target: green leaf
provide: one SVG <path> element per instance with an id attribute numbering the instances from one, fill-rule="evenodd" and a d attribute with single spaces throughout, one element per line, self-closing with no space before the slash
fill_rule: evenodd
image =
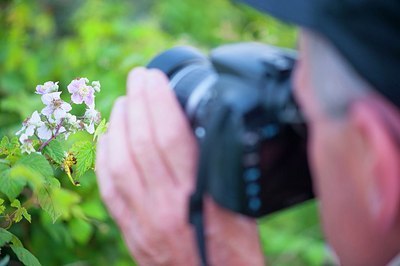
<path id="1" fill-rule="evenodd" d="M 21 152 L 20 145 L 19 141 L 17 137 L 13 137 L 9 142 L 5 151 L 6 152 L 1 155 L 6 155 L 6 158 L 5 158 L 12 166 L 21 156 Z"/>
<path id="2" fill-rule="evenodd" d="M 15 178 L 11 175 L 10 174 L 10 170 L 7 170 L 0 173 L 0 191 L 4 193 L 8 198 L 12 202 L 21 192 L 26 184 L 26 180 L 22 178 Z"/>
<path id="3" fill-rule="evenodd" d="M 53 223 L 60 217 L 62 213 L 62 209 L 58 208 L 53 198 L 54 192 L 55 190 L 60 189 L 60 184 L 58 180 L 54 178 L 50 178 L 44 185 L 38 189 L 37 193 L 37 197 L 40 205 L 42 209 L 48 213 L 52 219 Z"/>
<path id="4" fill-rule="evenodd" d="M 22 208 L 23 210 L 22 214 L 25 219 L 30 223 L 31 223 L 31 215 L 28 213 L 26 208 Z"/>
<path id="5" fill-rule="evenodd" d="M 2 214 L 5 210 L 6 209 L 4 205 L 3 206 L 4 200 L 0 198 L 0 214 Z"/>
<path id="6" fill-rule="evenodd" d="M 68 190 L 60 188 L 61 189 L 54 190 L 52 194 L 52 198 L 54 202 L 55 208 L 58 210 L 62 210 L 62 214 L 63 218 L 68 219 L 72 216 L 72 213 L 75 207 L 77 206 L 81 199 L 79 195 L 78 194 Z"/>
<path id="7" fill-rule="evenodd" d="M 35 153 L 33 153 L 26 156 L 24 156 L 19 160 L 17 161 L 17 165 L 23 165 L 32 169 L 43 175 L 43 177 L 48 178 L 52 176 L 53 176 L 53 170 L 49 163 L 43 155 Z"/>
<path id="8" fill-rule="evenodd" d="M 75 173 L 76 177 L 78 177 L 82 176 L 85 172 L 93 167 L 95 159 L 95 148 L 92 142 L 88 141 L 81 141 L 83 142 L 79 142 L 75 143 L 71 149 L 77 161 L 75 168 Z"/>
<path id="9" fill-rule="evenodd" d="M 1 141 L 0 144 L 0 155 L 6 155 L 8 154 L 9 144 L 10 142 L 8 137 L 6 136 L 4 136 Z"/>
<path id="10" fill-rule="evenodd" d="M 31 252 L 26 249 L 25 248 L 12 245 L 11 244 L 11 248 L 18 258 L 24 265 L 29 266 L 41 266 L 40 262 L 38 260 Z"/>
<path id="11" fill-rule="evenodd" d="M 96 141 L 96 139 L 105 133 L 106 133 L 106 132 L 108 128 L 108 124 L 106 120 L 107 119 L 103 119 L 97 127 L 94 134 L 93 139 L 93 141 Z"/>
<path id="12" fill-rule="evenodd" d="M 12 240 L 13 235 L 9 232 L 6 230 L 2 228 L 0 228 L 0 247 L 4 246 L 4 245 Z"/>
<path id="13" fill-rule="evenodd" d="M 21 204 L 19 200 L 17 199 L 16 198 L 13 202 L 12 200 L 11 207 L 20 208 L 21 206 Z"/>
<path id="14" fill-rule="evenodd" d="M 53 159 L 56 163 L 61 164 L 62 164 L 63 161 L 65 156 L 65 152 L 59 140 L 55 139 L 49 143 L 49 145 L 44 148 L 44 154 L 48 155 L 51 159 Z"/>
<path id="15" fill-rule="evenodd" d="M 30 222 L 31 224 L 31 217 L 28 213 L 25 207 L 22 207 L 20 201 L 16 199 L 11 203 L 11 206 L 17 209 L 14 214 L 14 218 L 12 219 L 16 222 L 19 222 L 24 218 Z"/>
<path id="16" fill-rule="evenodd" d="M 14 235 L 12 235 L 12 237 L 11 242 L 13 246 L 18 247 L 23 247 L 23 245 L 21 241 L 20 242 L 19 238 Z"/>
<path id="17" fill-rule="evenodd" d="M 27 166 L 19 164 L 11 168 L 9 173 L 10 177 L 11 178 L 15 180 L 21 180 L 25 182 L 24 186 L 28 182 L 29 183 L 33 189 L 40 186 L 45 182 L 45 178 L 38 172 Z"/>
<path id="18" fill-rule="evenodd" d="M 69 225 L 69 230 L 73 238 L 80 244 L 87 244 L 91 237 L 93 232 L 93 228 L 92 225 L 85 221 L 81 219 L 74 219 L 69 222 L 68 227 Z"/>

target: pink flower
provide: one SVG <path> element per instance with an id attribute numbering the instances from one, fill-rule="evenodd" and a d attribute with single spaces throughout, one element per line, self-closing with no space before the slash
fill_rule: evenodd
<path id="1" fill-rule="evenodd" d="M 44 115 L 49 118 L 53 113 L 55 120 L 59 120 L 65 117 L 67 113 L 68 112 L 72 109 L 71 105 L 67 103 L 60 99 L 60 96 L 61 92 L 52 92 L 54 93 L 44 94 L 42 97 L 42 102 L 47 106 L 40 112 Z"/>
<path id="2" fill-rule="evenodd" d="M 90 107 L 94 105 L 94 97 L 95 89 L 91 86 L 87 85 L 88 81 L 89 82 L 87 78 L 80 78 L 72 81 L 68 86 L 68 91 L 72 94 L 71 99 L 73 103 L 78 104 L 85 102 L 86 105 Z"/>
<path id="3" fill-rule="evenodd" d="M 47 81 L 42 85 L 38 85 L 36 88 L 36 92 L 34 93 L 42 95 L 45 94 L 58 91 L 59 85 L 58 87 L 58 82 Z"/>

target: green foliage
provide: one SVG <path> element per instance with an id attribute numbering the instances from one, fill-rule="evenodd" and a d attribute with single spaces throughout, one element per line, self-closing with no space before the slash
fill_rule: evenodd
<path id="1" fill-rule="evenodd" d="M 30 224 L 31 222 L 31 215 L 29 214 L 28 213 L 25 207 L 21 206 L 21 204 L 19 200 L 15 199 L 10 205 L 12 207 L 16 208 L 16 209 L 13 214 L 14 214 L 13 221 L 17 223 L 21 221 L 24 217 Z"/>
<path id="2" fill-rule="evenodd" d="M 94 0 L 48 1 L 44 0 L 30 1 L 11 0 L 0 2 L 0 114 L 0 213 L 0 246 L 10 247 L 11 263 L 15 255 L 26 265 L 38 265 L 36 260 L 27 253 L 17 235 L 43 265 L 133 265 L 132 260 L 122 240 L 120 232 L 111 220 L 100 199 L 93 170 L 95 155 L 95 147 L 93 143 L 107 128 L 106 120 L 102 120 L 93 137 L 77 134 L 66 144 L 59 140 L 53 141 L 43 151 L 45 156 L 36 154 L 22 155 L 15 133 L 21 126 L 23 119 L 42 107 L 39 97 L 33 93 L 36 85 L 51 80 L 66 84 L 73 77 L 87 77 L 91 80 L 99 79 L 102 85 L 102 91 L 96 98 L 96 106 L 107 119 L 115 99 L 125 93 L 125 84 L 128 71 L 134 67 L 145 64 L 159 52 L 176 45 L 195 45 L 205 51 L 227 42 L 248 41 L 258 41 L 293 48 L 296 42 L 296 30 L 248 8 L 233 5 L 229 0 L 162 0 L 136 1 L 124 0 L 108 1 Z M 273 265 L 321 265 L 325 259 L 324 244 L 318 225 L 315 203 L 268 217 L 260 222 L 261 237 L 265 251 Z M 79 179 L 80 187 L 73 186 L 69 180 L 74 184 Z"/>
<path id="3" fill-rule="evenodd" d="M 13 235 L 9 232 L 6 230 L 2 228 L 0 228 L 0 246 L 4 246 L 4 245 L 12 240 Z"/>
<path id="4" fill-rule="evenodd" d="M 100 123 L 96 129 L 96 130 L 93 137 L 93 141 L 96 141 L 99 137 L 105 133 L 106 133 L 108 127 L 108 123 L 107 123 L 106 119 L 103 119 Z"/>
<path id="5" fill-rule="evenodd" d="M 38 202 L 41 208 L 49 214 L 52 219 L 53 223 L 57 222 L 56 221 L 61 215 L 63 211 L 57 205 L 54 199 L 54 191 L 60 189 L 60 184 L 58 180 L 54 178 L 50 178 L 38 188 L 37 192 L 37 196 Z"/>
<path id="6" fill-rule="evenodd" d="M 54 162 L 60 165 L 61 165 L 63 161 L 65 156 L 65 152 L 62 146 L 62 145 L 58 139 L 56 139 L 49 143 L 49 145 L 44 148 L 44 154 L 48 155 Z"/>
<path id="7" fill-rule="evenodd" d="M 18 258 L 24 265 L 29 266 L 39 266 L 41 265 L 36 257 L 26 249 L 22 247 L 12 246 L 11 247 L 11 248 Z"/>
<path id="8" fill-rule="evenodd" d="M 92 143 L 88 141 L 84 141 L 82 142 L 78 142 L 73 145 L 71 149 L 71 151 L 74 155 L 76 159 L 76 168 L 75 172 L 77 177 L 81 177 L 85 172 L 93 167 L 95 159 L 95 149 Z"/>

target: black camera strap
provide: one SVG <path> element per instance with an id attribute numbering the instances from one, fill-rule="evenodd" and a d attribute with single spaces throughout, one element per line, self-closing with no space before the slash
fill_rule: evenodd
<path id="1" fill-rule="evenodd" d="M 200 259 L 200 266 L 208 266 L 206 247 L 206 240 L 204 226 L 204 197 L 207 191 L 207 182 L 209 175 L 209 155 L 212 153 L 221 131 L 221 127 L 224 125 L 224 121 L 228 116 L 229 112 L 229 108 L 223 105 L 214 112 L 206 131 L 206 135 L 200 143 L 200 157 L 197 175 L 196 187 L 195 192 L 191 195 L 189 205 L 189 220 L 195 229 L 198 251 Z"/>

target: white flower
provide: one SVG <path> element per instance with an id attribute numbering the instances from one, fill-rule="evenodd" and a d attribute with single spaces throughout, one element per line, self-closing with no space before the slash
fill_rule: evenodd
<path id="1" fill-rule="evenodd" d="M 69 113 L 68 112 L 64 120 L 64 124 L 63 124 L 66 128 L 65 138 L 66 140 L 69 136 L 71 134 L 75 133 L 79 130 L 83 129 L 80 119 L 79 121 L 76 116 Z"/>
<path id="2" fill-rule="evenodd" d="M 88 108 L 90 109 L 86 109 L 85 116 L 84 114 L 85 120 L 90 124 L 85 124 L 85 129 L 86 129 L 88 133 L 92 134 L 96 131 L 95 130 L 94 126 L 100 122 L 101 118 L 100 112 L 99 112 L 92 107 Z"/>
<path id="3" fill-rule="evenodd" d="M 37 129 L 38 137 L 42 140 L 49 140 L 52 136 L 52 130 L 49 124 L 44 124 L 44 125 Z"/>
<path id="4" fill-rule="evenodd" d="M 22 153 L 26 153 L 30 154 L 31 152 L 35 152 L 35 150 L 32 144 L 32 140 L 29 139 L 28 135 L 24 134 L 22 134 L 19 139 L 22 144 L 21 147 L 21 151 Z"/>
<path id="5" fill-rule="evenodd" d="M 34 93 L 42 95 L 45 94 L 58 91 L 59 85 L 58 87 L 58 82 L 47 81 L 42 85 L 38 85 L 36 88 L 36 92 Z"/>
<path id="6" fill-rule="evenodd" d="M 66 130 L 63 126 L 52 123 L 44 123 L 41 127 L 37 129 L 38 137 L 42 140 L 48 140 L 54 136 L 57 135 L 64 133 Z M 58 126 L 60 128 L 57 130 Z"/>
<path id="7" fill-rule="evenodd" d="M 92 84 L 93 89 L 97 92 L 101 92 L 100 91 L 101 86 L 99 81 L 93 81 Z"/>
<path id="8" fill-rule="evenodd" d="M 22 129 L 17 132 L 16 135 L 20 135 L 23 131 L 27 136 L 33 136 L 34 134 L 35 129 L 42 126 L 43 124 L 43 122 L 42 122 L 39 114 L 36 110 L 31 116 L 31 117 L 24 121 Z"/>
<path id="9" fill-rule="evenodd" d="M 47 106 L 40 112 L 48 118 L 53 114 L 56 120 L 60 120 L 66 116 L 67 112 L 68 112 L 72 109 L 71 105 L 67 103 L 60 99 L 60 96 L 61 92 L 52 92 L 54 93 L 50 93 L 42 95 L 42 102 Z"/>

